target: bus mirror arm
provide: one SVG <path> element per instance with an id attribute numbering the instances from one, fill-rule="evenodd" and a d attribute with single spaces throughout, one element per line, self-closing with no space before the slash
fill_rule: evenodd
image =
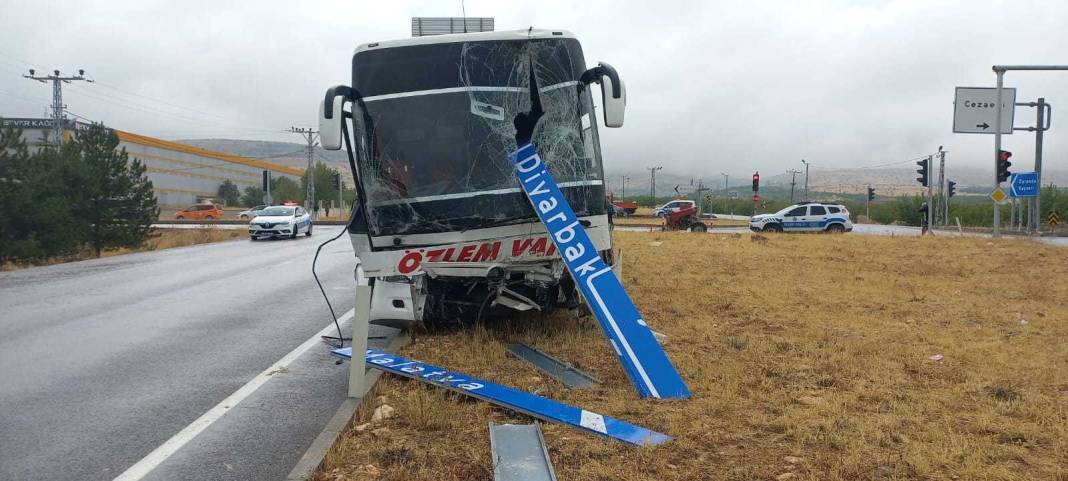
<path id="1" fill-rule="evenodd" d="M 584 88 L 593 82 L 601 84 L 604 121 L 606 127 L 614 128 L 623 126 L 626 102 L 626 91 L 625 84 L 621 81 L 617 72 L 611 65 L 601 62 L 598 66 L 587 70 L 579 77 L 580 87 Z"/>

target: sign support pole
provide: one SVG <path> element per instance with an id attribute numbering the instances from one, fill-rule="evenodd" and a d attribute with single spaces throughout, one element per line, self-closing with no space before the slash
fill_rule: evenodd
<path id="1" fill-rule="evenodd" d="M 994 137 L 995 142 L 994 149 L 994 190 L 998 189 L 1000 186 L 998 179 L 997 171 L 999 156 L 1002 146 L 1002 140 L 1003 80 L 1005 71 L 995 68 L 996 80 L 995 130 Z M 997 202 L 994 202 L 992 236 L 996 238 L 1000 237 L 1000 207 Z"/>
<path id="2" fill-rule="evenodd" d="M 1038 233 L 1040 224 L 1041 206 L 1040 199 L 1041 193 L 1043 142 L 1043 136 L 1047 120 L 1045 115 L 1045 111 L 1048 106 L 1043 98 L 1038 98 L 1036 107 L 1037 113 L 1037 117 L 1035 141 L 1036 141 L 1034 167 L 1036 173 L 1039 189 L 1039 195 L 1033 199 L 1033 207 L 1030 211 L 1029 219 L 1030 223 L 1030 231 Z"/>

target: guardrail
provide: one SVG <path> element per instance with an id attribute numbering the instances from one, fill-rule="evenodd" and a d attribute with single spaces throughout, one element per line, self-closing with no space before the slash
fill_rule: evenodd
<path id="1" fill-rule="evenodd" d="M 249 220 L 230 219 L 214 220 L 162 219 L 158 219 L 155 224 L 193 225 L 247 225 Z M 315 220 L 312 225 L 346 225 L 348 221 L 340 220 Z"/>

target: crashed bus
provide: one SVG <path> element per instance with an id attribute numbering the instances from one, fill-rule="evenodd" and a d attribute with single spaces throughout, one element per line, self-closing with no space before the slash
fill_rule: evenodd
<path id="1" fill-rule="evenodd" d="M 567 30 L 529 30 L 429 36 L 359 45 L 352 58 L 352 85 L 330 88 L 320 106 L 320 134 L 324 149 L 346 150 L 359 198 L 347 228 L 358 261 L 357 281 L 371 285 L 370 322 L 405 327 L 418 323 L 459 323 L 482 319 L 492 308 L 549 312 L 557 308 L 578 308 L 583 301 L 545 229 L 520 186 L 508 156 L 517 150 L 517 125 L 533 120 L 529 137 L 602 258 L 610 265 L 614 264 L 597 121 L 591 89 L 600 84 L 604 126 L 621 127 L 624 115 L 626 90 L 612 66 L 602 63 L 588 70 L 579 41 Z"/>

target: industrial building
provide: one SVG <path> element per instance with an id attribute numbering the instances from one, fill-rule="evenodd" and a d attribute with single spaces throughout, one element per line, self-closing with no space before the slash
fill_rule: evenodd
<path id="1" fill-rule="evenodd" d="M 299 182 L 304 170 L 264 161 L 196 147 L 119 130 L 115 130 L 120 141 L 119 148 L 125 148 L 130 157 L 140 159 L 146 166 L 147 176 L 153 183 L 158 203 L 163 208 L 181 208 L 207 199 L 211 199 L 221 202 L 217 195 L 219 187 L 226 179 L 235 183 L 242 192 L 249 186 L 260 186 L 263 170 L 271 171 L 273 177 L 288 177 Z M 0 126 L 7 128 L 12 127 L 22 129 L 23 139 L 32 147 L 39 147 L 51 141 L 53 120 L 48 118 L 0 118 Z M 66 120 L 64 135 L 67 141 L 77 132 L 88 127 L 85 123 Z"/>

